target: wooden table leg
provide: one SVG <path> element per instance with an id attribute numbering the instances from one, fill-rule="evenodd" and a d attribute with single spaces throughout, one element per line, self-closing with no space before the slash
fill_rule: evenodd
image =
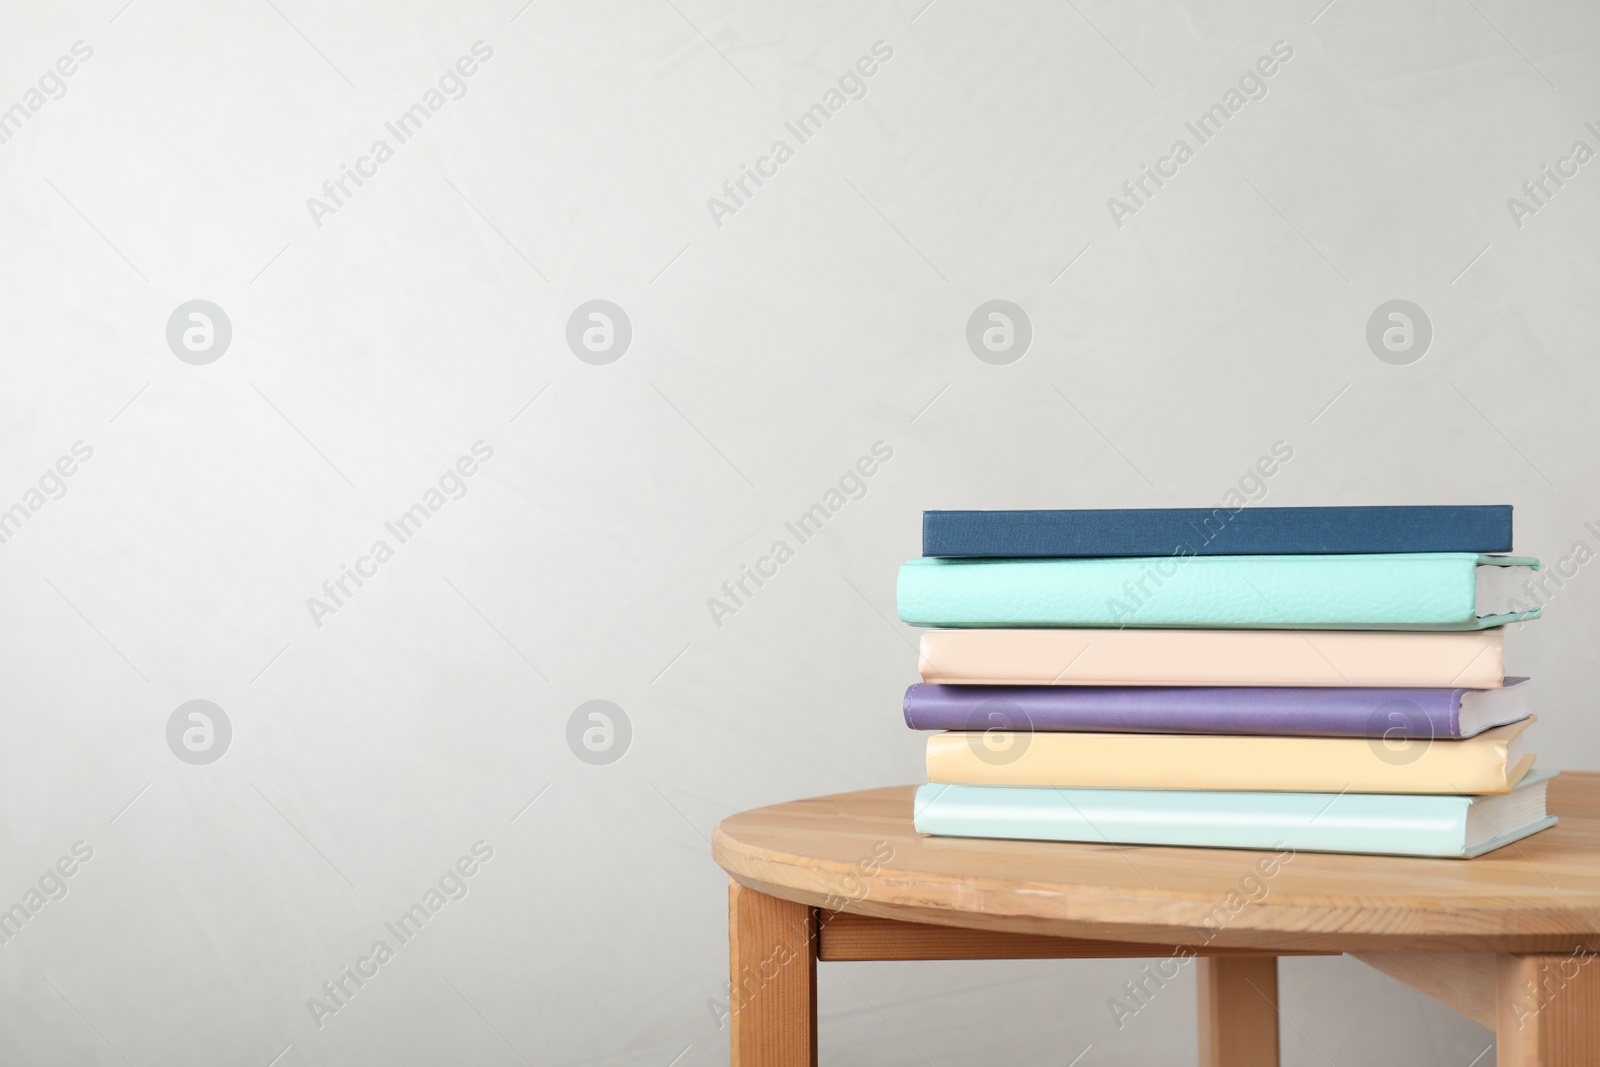
<path id="1" fill-rule="evenodd" d="M 731 1067 L 817 1067 L 817 1018 L 816 985 L 817 945 L 815 911 L 811 907 L 759 893 L 729 879 Z"/>
<path id="2" fill-rule="evenodd" d="M 1496 1034 L 1498 1067 L 1571 1067 L 1600 1061 L 1600 966 L 1594 954 L 1585 951 L 1561 955 L 1505 955 L 1499 959 Z"/>
<path id="3" fill-rule="evenodd" d="M 1276 1067 L 1279 1063 L 1279 1040 L 1277 958 L 1270 957 L 1213 957 L 1197 959 L 1200 1067 Z"/>

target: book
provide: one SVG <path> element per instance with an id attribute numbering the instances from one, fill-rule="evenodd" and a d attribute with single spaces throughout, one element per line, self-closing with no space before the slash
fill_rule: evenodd
<path id="1" fill-rule="evenodd" d="M 1062 789 L 928 784 L 917 789 L 912 817 L 916 831 L 931 835 L 1113 844 L 1206 847 L 1454 858 L 1474 858 L 1558 823 L 1546 810 L 1546 790 L 1554 771 L 1529 773 L 1511 793 L 1490 796 L 1288 793 L 1164 790 Z"/>
<path id="2" fill-rule="evenodd" d="M 1504 553 L 1512 550 L 1512 507 L 1508 505 L 1456 506 L 1267 507 L 1073 510 L 924 511 L 922 555 L 929 557 L 1098 557 L 1184 555 L 1279 555 L 1444 552 Z"/>
<path id="3" fill-rule="evenodd" d="M 897 587 L 899 617 L 909 625 L 935 627 L 1192 627 L 1270 629 L 1478 629 L 1539 616 L 1534 595 L 1522 589 L 1539 565 L 1532 558 L 1456 553 L 1382 555 L 1137 557 L 1102 559 L 953 560 L 917 558 L 901 565 Z"/>
<path id="4" fill-rule="evenodd" d="M 1492 689 L 1503 686 L 1503 629 L 1473 631 L 1430 632 L 1149 629 L 1004 629 L 932 630 L 920 635 L 919 670 L 923 681 L 949 684 L 1288 687 L 1329 686 Z"/>
<path id="5" fill-rule="evenodd" d="M 927 777 L 931 783 L 1076 788 L 1382 793 L 1491 794 L 1508 792 L 1533 765 L 1534 759 L 1521 742 L 1532 718 L 1461 740 L 1415 739 L 1392 744 L 1388 739 L 1256 736 L 990 731 L 935 733 L 926 742 Z"/>
<path id="6" fill-rule="evenodd" d="M 1494 727 L 1520 721 L 1531 715 L 1529 679 L 1507 678 L 1502 689 L 1325 687 L 1271 688 L 1159 686 L 1014 686 L 915 684 L 907 688 L 902 709 L 908 727 L 917 730 L 1087 732 L 1254 735 L 1382 738 L 1394 742 L 1418 738 L 1468 738 Z"/>

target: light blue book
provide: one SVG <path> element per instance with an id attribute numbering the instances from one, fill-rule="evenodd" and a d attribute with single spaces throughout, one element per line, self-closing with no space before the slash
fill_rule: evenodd
<path id="1" fill-rule="evenodd" d="M 1355 794 L 1046 788 L 926 784 L 918 789 L 914 803 L 914 825 L 917 832 L 938 836 L 1161 846 L 1184 846 L 1471 859 L 1558 823 L 1546 810 L 1547 785 L 1557 772 L 1533 771 L 1510 793 L 1486 796 Z"/>
<path id="2" fill-rule="evenodd" d="M 901 619 L 914 626 L 977 628 L 1124 627 L 1185 627 L 1275 629 L 1474 630 L 1539 616 L 1535 558 L 1468 553 L 1265 556 L 1174 556 L 1118 558 L 961 560 L 918 558 L 901 565 L 896 598 Z"/>

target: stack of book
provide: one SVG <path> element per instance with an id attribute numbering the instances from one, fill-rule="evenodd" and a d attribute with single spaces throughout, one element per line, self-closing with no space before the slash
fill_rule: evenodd
<path id="1" fill-rule="evenodd" d="M 927 738 L 928 784 L 917 790 L 914 818 L 918 832 L 945 836 L 1457 857 L 1477 856 L 1555 824 L 1545 811 L 1546 772 L 1534 770 L 1525 732 L 1532 722 L 1528 679 L 1504 676 L 1502 646 L 1504 624 L 1535 617 L 1536 560 L 1505 555 L 1512 547 L 1510 506 L 925 512 L 922 557 L 904 564 L 898 578 L 898 610 L 903 621 L 922 628 L 919 683 L 905 694 L 905 719 L 913 729 L 940 731 Z"/>

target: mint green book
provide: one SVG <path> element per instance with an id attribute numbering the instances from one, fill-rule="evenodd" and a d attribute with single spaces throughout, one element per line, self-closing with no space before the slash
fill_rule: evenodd
<path id="1" fill-rule="evenodd" d="M 1546 810 L 1547 785 L 1557 772 L 1533 771 L 1508 794 L 1485 796 L 1085 789 L 928 784 L 918 788 L 914 803 L 914 828 L 920 833 L 937 836 L 1160 846 L 1183 846 L 1472 859 L 1558 823 Z"/>
<path id="2" fill-rule="evenodd" d="M 1123 627 L 1186 627 L 1272 629 L 1473 630 L 1538 617 L 1536 590 L 1531 587 L 1540 562 L 1533 558 L 1466 553 L 1258 556 L 1163 556 L 1159 557 L 961 560 L 918 558 L 901 565 L 896 599 L 901 620 L 915 626 L 977 628 Z"/>

